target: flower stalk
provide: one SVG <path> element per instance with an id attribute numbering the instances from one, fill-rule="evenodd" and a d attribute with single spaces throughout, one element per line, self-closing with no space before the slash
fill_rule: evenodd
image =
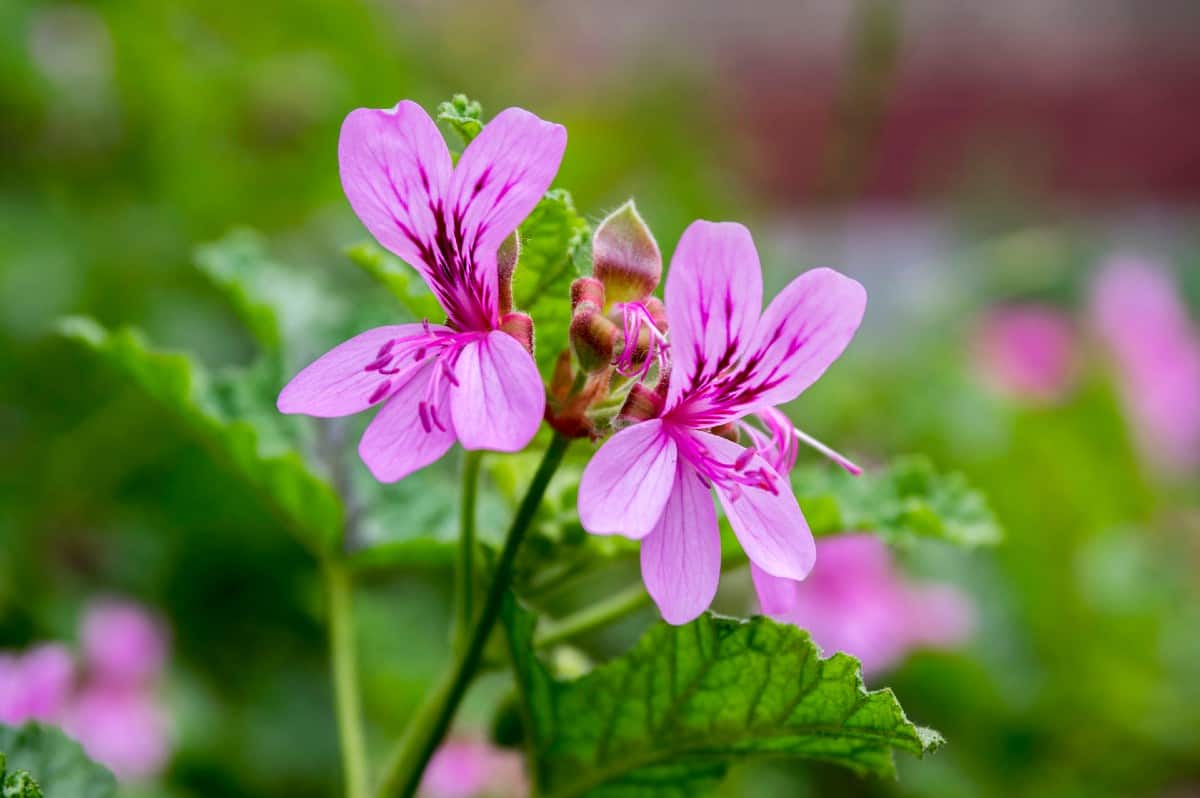
<path id="1" fill-rule="evenodd" d="M 351 579 L 343 564 L 327 560 L 322 568 L 328 597 L 330 656 L 346 798 L 368 798 L 368 775 L 354 639 L 351 594 Z"/>
<path id="2" fill-rule="evenodd" d="M 502 601 L 510 587 L 516 555 L 550 481 L 560 464 L 569 442 L 568 438 L 555 433 L 510 526 L 501 552 L 497 560 L 488 592 L 463 649 L 442 681 L 431 691 L 413 719 L 390 760 L 377 792 L 377 798 L 411 798 L 417 791 L 425 768 L 444 736 L 479 666 L 484 647 L 499 617 Z"/>

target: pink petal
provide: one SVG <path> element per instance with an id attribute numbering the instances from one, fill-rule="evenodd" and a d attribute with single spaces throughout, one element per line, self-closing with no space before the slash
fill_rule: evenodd
<path id="1" fill-rule="evenodd" d="M 746 351 L 762 307 L 761 269 L 757 253 L 748 230 L 740 224 L 696 221 L 685 230 L 673 255 L 665 289 L 666 303 L 671 333 L 673 362 L 666 408 L 672 408 L 684 394 L 738 359 L 741 352 Z"/>
<path id="2" fill-rule="evenodd" d="M 474 255 L 467 260 L 477 263 L 481 257 L 491 258 L 492 268 L 486 276 L 494 292 L 495 283 L 494 254 L 501 243 L 528 215 L 549 187 L 560 165 L 566 145 L 567 134 L 563 126 L 545 121 L 521 108 L 509 108 L 496 115 L 464 151 L 453 173 L 448 194 L 448 203 L 454 218 L 462 220 L 463 251 Z"/>
<path id="3" fill-rule="evenodd" d="M 433 370 L 442 367 L 439 362 L 431 359 L 427 365 L 413 372 L 400 386 L 367 427 L 360 441 L 358 454 L 378 481 L 388 483 L 397 481 L 435 461 L 445 454 L 455 441 L 455 429 L 452 422 L 446 385 L 432 397 L 427 396 Z M 432 398 L 432 413 L 427 405 L 422 419 L 421 404 Z"/>
<path id="4" fill-rule="evenodd" d="M 80 637 L 84 660 L 90 673 L 101 676 L 108 683 L 126 685 L 144 685 L 155 679 L 162 671 L 168 652 L 168 636 L 160 621 L 142 605 L 132 602 L 105 599 L 96 602 L 89 607 L 83 620 Z"/>
<path id="5" fill-rule="evenodd" d="M 665 432 L 661 420 L 653 419 L 638 423 L 619 432 L 606 442 L 590 460 L 580 480 L 578 503 L 580 521 L 585 529 L 594 534 L 619 534 L 635 539 L 643 538 L 654 528 L 662 514 L 673 486 L 678 453 L 675 443 Z"/>
<path id="6" fill-rule="evenodd" d="M 454 369 L 458 385 L 450 389 L 451 413 L 459 439 L 465 448 L 509 452 L 522 450 L 534 436 L 542 419 L 545 408 L 545 391 L 533 357 L 520 343 L 506 333 L 494 331 L 463 347 Z"/>
<path id="7" fill-rule="evenodd" d="M 740 485 L 736 491 L 719 482 L 713 482 L 718 497 L 734 532 L 750 560 L 770 576 L 802 581 L 812 569 L 816 556 L 814 540 L 787 479 L 776 474 L 759 455 L 753 454 L 743 467 L 746 472 L 762 469 L 772 475 L 776 493 L 761 487 Z M 710 452 L 724 462 L 733 463 L 747 450 L 725 438 L 701 432 L 692 432 Z"/>
<path id="8" fill-rule="evenodd" d="M 647 590 L 658 606 L 665 621 L 676 626 L 693 620 L 709 607 L 717 591 L 720 576 L 721 548 L 717 517 L 710 491 L 694 468 L 680 459 L 672 491 L 659 520 L 651 533 L 643 539 L 641 549 L 641 570 Z"/>
<path id="9" fill-rule="evenodd" d="M 432 248 L 438 228 L 437 207 L 442 202 L 449 184 L 453 164 L 444 139 L 433 121 L 418 104 L 403 100 L 391 110 L 357 109 L 349 114 L 342 125 L 338 148 L 341 178 L 345 194 L 358 217 L 380 244 L 412 265 L 432 284 L 430 266 L 424 253 Z"/>
<path id="10" fill-rule="evenodd" d="M 318 417 L 338 417 L 355 413 L 372 406 L 371 400 L 386 376 L 374 371 L 366 371 L 365 367 L 376 360 L 381 347 L 389 341 L 424 334 L 425 328 L 421 323 L 373 328 L 342 343 L 305 368 L 284 387 L 277 400 L 277 408 L 284 413 L 297 413 Z M 430 330 L 446 329 L 431 325 Z"/>
<path id="11" fill-rule="evenodd" d="M 858 282 L 833 270 L 821 268 L 809 271 L 796 278 L 772 301 L 759 322 L 754 342 L 750 350 L 761 355 L 761 361 L 756 370 L 756 384 L 763 387 L 757 402 L 762 405 L 776 405 L 791 401 L 819 378 L 847 347 L 863 318 L 866 302 L 866 292 Z"/>
<path id="12" fill-rule="evenodd" d="M 799 599 L 799 589 L 800 583 L 794 580 L 772 576 L 751 562 L 751 573 L 761 612 L 766 615 L 778 615 L 790 612 L 797 606 Z"/>

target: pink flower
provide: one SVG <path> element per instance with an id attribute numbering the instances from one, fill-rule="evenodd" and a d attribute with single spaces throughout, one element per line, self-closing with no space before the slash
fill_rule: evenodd
<path id="1" fill-rule="evenodd" d="M 81 643 L 83 657 L 92 676 L 114 685 L 140 685 L 156 679 L 160 673 L 166 660 L 168 643 L 166 633 L 161 624 L 140 605 L 129 602 L 102 600 L 91 606 L 86 613 L 81 626 Z"/>
<path id="2" fill-rule="evenodd" d="M 81 744 L 90 757 L 102 763 L 124 782 L 143 780 L 161 772 L 169 760 L 168 721 L 151 694 L 141 688 L 108 684 L 101 681 L 87 685 L 73 701 L 63 724 L 64 730 Z"/>
<path id="3" fill-rule="evenodd" d="M 430 761 L 421 783 L 421 794 L 427 798 L 480 798 L 487 795 L 496 798 L 517 797 L 527 794 L 528 790 L 524 775 L 522 758 L 519 753 L 498 748 L 484 741 L 471 738 L 456 738 L 448 741 L 439 748 Z"/>
<path id="4" fill-rule="evenodd" d="M 756 572 L 755 581 L 765 613 L 805 629 L 825 652 L 842 651 L 858 657 L 866 674 L 880 673 L 899 662 L 912 650 L 919 647 L 942 648 L 960 644 L 968 637 L 973 623 L 973 610 L 963 593 L 947 585 L 915 585 L 906 581 L 894 565 L 888 548 L 874 536 L 867 534 L 846 534 L 817 541 L 819 563 L 805 583 L 791 582 L 790 609 L 778 613 L 766 606 L 774 591 L 787 587 L 775 581 L 768 585 L 765 597 Z"/>
<path id="5" fill-rule="evenodd" d="M 1053 308 L 1030 304 L 995 308 L 985 316 L 977 331 L 973 343 L 973 355 L 984 379 L 993 389 L 1008 396 L 1042 402 L 1053 402 L 1061 399 L 1070 387 L 1077 361 L 1076 338 L 1072 322 L 1067 315 Z"/>
<path id="6" fill-rule="evenodd" d="M 448 314 L 446 324 L 423 323 L 372 328 L 338 346 L 301 371 L 279 394 L 279 411 L 321 417 L 343 416 L 383 404 L 361 439 L 358 453 L 377 479 L 392 483 L 440 458 L 457 439 L 465 448 L 515 452 L 525 446 L 537 430 L 546 404 L 543 385 L 529 350 L 502 329 L 496 250 L 533 208 L 553 179 L 565 150 L 566 130 L 515 107 L 502 111 L 463 152 L 456 167 L 436 125 L 419 106 L 406 100 L 390 110 L 356 109 L 344 121 L 338 147 L 343 188 L 356 214 L 378 242 L 416 268 Z"/>
<path id="7" fill-rule="evenodd" d="M 1117 258 L 1106 263 L 1093 289 L 1092 319 L 1101 337 L 1112 352 L 1117 367 L 1121 391 L 1139 439 L 1151 460 L 1163 467 L 1193 468 L 1200 464 L 1200 336 L 1166 269 L 1158 263 L 1130 258 Z"/>
<path id="8" fill-rule="evenodd" d="M 812 270 L 793 280 L 763 313 L 761 271 L 750 233 L 739 224 L 696 221 L 684 232 L 674 255 L 665 290 L 673 360 L 665 400 L 658 416 L 623 429 L 602 446 L 585 469 L 579 489 L 579 514 L 584 528 L 595 534 L 619 534 L 642 540 L 641 561 L 645 585 L 668 623 L 682 624 L 696 617 L 710 605 L 720 578 L 720 538 L 710 488 L 715 491 L 733 529 L 751 561 L 768 574 L 797 581 L 806 577 L 816 557 L 812 537 L 788 482 L 755 451 L 711 432 L 752 412 L 792 400 L 816 380 L 846 347 L 862 319 L 867 295 L 858 283 L 829 269 Z"/>
<path id="9" fill-rule="evenodd" d="M 67 647 L 57 644 L 40 644 L 21 654 L 0 654 L 0 723 L 16 725 L 29 721 L 53 721 L 58 718 L 69 700 L 74 686 L 75 670 L 72 657 Z"/>

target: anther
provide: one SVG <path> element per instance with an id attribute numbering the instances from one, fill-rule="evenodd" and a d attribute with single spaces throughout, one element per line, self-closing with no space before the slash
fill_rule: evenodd
<path id="1" fill-rule="evenodd" d="M 374 404 L 381 400 L 387 393 L 391 385 L 391 381 L 386 379 L 379 384 L 370 396 L 368 400 L 369 404 Z"/>

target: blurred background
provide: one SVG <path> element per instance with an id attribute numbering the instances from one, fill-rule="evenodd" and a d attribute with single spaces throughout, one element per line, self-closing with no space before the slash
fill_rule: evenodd
<path id="1" fill-rule="evenodd" d="M 329 796 L 339 779 L 318 580 L 310 556 L 276 527 L 268 509 L 141 393 L 49 332 L 60 315 L 86 313 L 108 325 L 135 324 L 159 345 L 188 350 L 213 369 L 249 362 L 254 345 L 220 293 L 193 268 L 193 249 L 243 225 L 262 231 L 279 261 L 362 291 L 343 251 L 366 237 L 340 192 L 335 158 L 338 127 L 348 110 L 413 98 L 429 108 L 459 90 L 483 102 L 487 114 L 518 104 L 568 126 L 570 142 L 558 180 L 593 223 L 631 195 L 668 254 L 691 219 L 737 219 L 752 228 L 773 290 L 810 266 L 833 266 L 863 281 L 870 295 L 867 321 L 845 358 L 792 408 L 805 429 L 870 464 L 918 451 L 984 490 L 1007 535 L 1001 546 L 967 551 L 931 545 L 896 554 L 909 578 L 955 585 L 974 616 L 971 633 L 952 644 L 891 658 L 867 682 L 892 685 L 912 718 L 941 730 L 951 743 L 928 761 L 903 760 L 898 783 L 866 782 L 810 764 L 760 763 L 735 772 L 728 795 L 1187 796 L 1200 794 L 1200 387 L 1200 6 L 1192 0 L 1026 0 L 990 5 L 931 0 L 825 3 L 650 0 L 605 3 L 112 0 L 70 3 L 4 0 L 0 17 L 0 651 L 84 659 L 90 680 L 107 672 L 87 630 L 114 623 L 155 666 L 136 675 L 137 690 L 95 687 L 98 705 L 74 720 L 81 736 L 121 738 L 129 796 Z M 368 581 L 358 605 L 368 715 L 380 739 L 399 727 L 446 656 L 447 571 L 436 566 L 381 573 Z M 462 735 L 487 723 L 468 711 Z"/>

